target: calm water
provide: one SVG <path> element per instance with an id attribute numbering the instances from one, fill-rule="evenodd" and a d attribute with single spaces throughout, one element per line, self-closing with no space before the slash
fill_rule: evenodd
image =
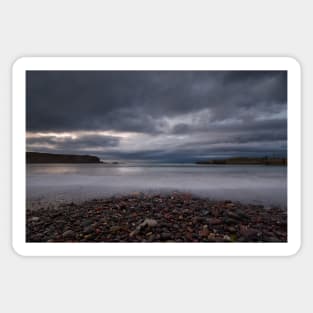
<path id="1" fill-rule="evenodd" d="M 92 198 L 138 191 L 154 192 L 175 190 L 192 192 L 197 195 L 219 199 L 239 200 L 245 202 L 282 205 L 286 207 L 287 199 L 287 168 L 278 166 L 267 166 L 211 165 L 207 166 L 193 165 L 139 165 L 70 164 L 32 164 L 27 166 L 27 200 L 56 201 L 66 201 L 70 200 L 77 201 Z"/>

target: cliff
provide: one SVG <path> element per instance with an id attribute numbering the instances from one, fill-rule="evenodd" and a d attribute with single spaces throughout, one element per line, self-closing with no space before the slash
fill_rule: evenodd
<path id="1" fill-rule="evenodd" d="M 95 156 L 85 155 L 76 155 L 56 154 L 44 153 L 30 152 L 26 152 L 26 163 L 101 163 L 100 159 L 99 158 Z"/>

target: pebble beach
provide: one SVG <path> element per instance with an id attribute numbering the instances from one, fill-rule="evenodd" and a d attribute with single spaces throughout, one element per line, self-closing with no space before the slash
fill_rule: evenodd
<path id="1" fill-rule="evenodd" d="M 50 207 L 28 207 L 26 213 L 26 242 L 33 242 L 182 242 L 287 242 L 287 209 L 283 207 L 266 207 L 262 205 L 248 204 L 226 200 L 221 201 L 198 197 L 188 193 L 175 192 L 166 194 L 149 194 L 137 192 L 128 195 L 100 198 L 77 203 L 71 202 L 63 203 L 58 206 Z"/>

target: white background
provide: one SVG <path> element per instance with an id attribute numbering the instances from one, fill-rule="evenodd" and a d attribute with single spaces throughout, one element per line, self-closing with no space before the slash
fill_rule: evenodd
<path id="1" fill-rule="evenodd" d="M 312 116 L 313 49 L 310 30 L 313 26 L 311 1 L 222 1 L 161 1 L 73 1 L 1 1 L 0 8 L 0 121 L 1 144 L 0 164 L 1 168 L 0 251 L 1 268 L 0 273 L 0 312 L 7 312 L 133 312 L 196 312 L 200 311 L 227 312 L 308 312 L 313 310 L 312 292 L 313 236 L 312 224 L 313 216 L 310 196 L 311 188 L 309 178 L 312 174 L 312 128 L 310 124 Z M 302 65 L 303 94 L 303 167 L 302 248 L 296 256 L 289 257 L 229 258 L 29 258 L 21 257 L 15 254 L 11 247 L 11 208 L 10 189 L 11 155 L 10 151 L 11 85 L 11 65 L 19 56 L 86 56 L 286 56 L 296 57 Z"/>

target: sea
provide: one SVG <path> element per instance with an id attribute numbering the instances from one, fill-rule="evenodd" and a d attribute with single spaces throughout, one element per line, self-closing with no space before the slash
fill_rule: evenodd
<path id="1" fill-rule="evenodd" d="M 32 204 L 52 203 L 56 204 L 71 201 L 75 202 L 118 195 L 123 195 L 138 192 L 154 193 L 183 192 L 191 193 L 196 196 L 219 200 L 240 201 L 244 203 L 259 204 L 267 206 L 287 206 L 287 166 L 241 165 L 208 165 L 186 164 L 125 164 L 27 164 L 26 175 L 26 185 L 27 203 Z"/>

